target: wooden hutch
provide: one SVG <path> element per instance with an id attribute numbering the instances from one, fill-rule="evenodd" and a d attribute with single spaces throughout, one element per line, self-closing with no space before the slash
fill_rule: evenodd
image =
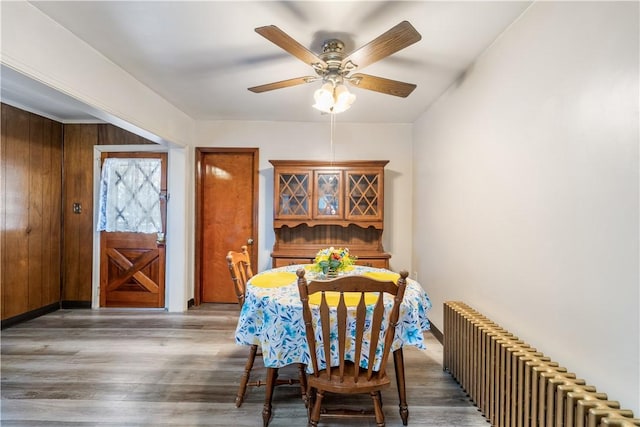
<path id="1" fill-rule="evenodd" d="M 350 161 L 330 162 L 287 160 L 269 160 L 274 167 L 274 222 L 275 240 L 272 256 L 273 267 L 312 263 L 318 250 L 328 247 L 347 247 L 358 259 L 357 264 L 388 269 L 390 254 L 384 252 L 382 243 L 384 196 L 384 168 L 388 161 Z"/>

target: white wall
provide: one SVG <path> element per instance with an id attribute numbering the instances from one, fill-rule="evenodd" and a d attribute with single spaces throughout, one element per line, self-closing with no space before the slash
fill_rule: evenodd
<path id="1" fill-rule="evenodd" d="M 331 138 L 329 118 L 326 123 L 272 122 L 243 122 L 237 121 L 197 122 L 195 136 L 195 146 L 202 147 L 259 147 L 260 164 L 259 237 L 259 269 L 269 268 L 271 264 L 270 253 L 274 243 L 273 222 L 273 167 L 268 161 L 273 159 L 350 160 L 389 160 L 385 173 L 385 216 L 383 238 L 384 249 L 392 254 L 390 265 L 393 270 L 406 269 L 411 272 L 411 197 L 412 193 L 411 164 L 411 144 L 412 126 L 405 124 L 365 124 L 341 123 L 338 115 L 333 140 L 333 156 L 331 149 Z"/>
<path id="2" fill-rule="evenodd" d="M 638 2 L 540 2 L 533 5 L 428 112 L 414 124 L 414 265 L 433 303 L 432 322 L 442 329 L 442 302 L 460 299 L 482 312 L 629 409 L 640 415 L 639 216 Z"/>

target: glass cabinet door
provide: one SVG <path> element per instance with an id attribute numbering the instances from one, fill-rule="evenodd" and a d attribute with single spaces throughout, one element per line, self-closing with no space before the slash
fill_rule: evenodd
<path id="1" fill-rule="evenodd" d="M 314 194 L 314 218 L 326 218 L 339 219 L 343 218 L 343 205 L 341 171 L 315 171 Z"/>
<path id="2" fill-rule="evenodd" d="M 346 212 L 345 217 L 349 220 L 382 220 L 383 216 L 383 202 L 382 197 L 383 181 L 383 177 L 380 172 L 350 171 L 346 171 L 346 177 L 347 183 Z"/>
<path id="3" fill-rule="evenodd" d="M 311 173 L 308 171 L 300 171 L 298 172 L 279 172 L 276 176 L 276 196 L 277 206 L 275 206 L 275 219 L 311 219 L 311 196 L 310 189 Z"/>

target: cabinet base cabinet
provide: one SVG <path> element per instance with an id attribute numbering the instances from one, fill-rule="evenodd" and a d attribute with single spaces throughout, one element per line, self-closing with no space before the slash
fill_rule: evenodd
<path id="1" fill-rule="evenodd" d="M 316 254 L 311 255 L 307 258 L 300 255 L 294 256 L 280 255 L 273 253 L 272 256 L 272 264 L 273 268 L 302 264 L 312 264 Z M 382 254 L 382 258 L 376 254 L 376 257 L 359 257 L 356 262 L 356 265 L 359 265 L 376 268 L 382 268 L 389 269 L 389 262 L 390 254 Z"/>
<path id="2" fill-rule="evenodd" d="M 368 258 L 370 259 L 358 259 L 356 263 L 358 265 L 359 265 L 376 268 L 380 268 L 389 269 L 389 263 L 388 258 L 384 259 Z"/>
<path id="3" fill-rule="evenodd" d="M 309 264 L 313 263 L 313 258 L 310 259 L 306 258 L 305 259 L 299 258 L 288 258 L 272 257 L 272 265 L 274 268 L 300 264 Z"/>

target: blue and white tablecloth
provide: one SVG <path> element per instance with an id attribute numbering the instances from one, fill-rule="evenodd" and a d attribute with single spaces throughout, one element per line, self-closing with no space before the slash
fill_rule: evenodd
<path id="1" fill-rule="evenodd" d="M 310 364 L 310 358 L 297 283 L 297 277 L 292 276 L 290 284 L 284 284 L 289 280 L 282 281 L 283 272 L 295 273 L 303 265 L 294 265 L 268 270 L 254 276 L 248 283 L 245 299 L 238 322 L 235 335 L 237 345 L 258 345 L 262 350 L 265 367 L 278 368 L 297 363 Z M 428 295 L 416 281 L 408 279 L 392 349 L 394 351 L 404 346 L 414 346 L 421 349 L 426 349 L 423 333 L 431 328 L 426 312 L 432 307 Z M 354 266 L 353 270 L 346 274 L 363 274 L 368 272 L 391 273 L 387 270 L 360 266 Z M 277 277 L 272 288 L 268 284 L 268 279 Z M 251 282 L 260 283 L 260 286 L 254 286 Z M 324 355 L 319 355 L 319 360 L 324 360 Z M 361 365 L 366 366 L 367 361 L 361 361 Z M 368 348 L 362 353 L 367 354 Z"/>

